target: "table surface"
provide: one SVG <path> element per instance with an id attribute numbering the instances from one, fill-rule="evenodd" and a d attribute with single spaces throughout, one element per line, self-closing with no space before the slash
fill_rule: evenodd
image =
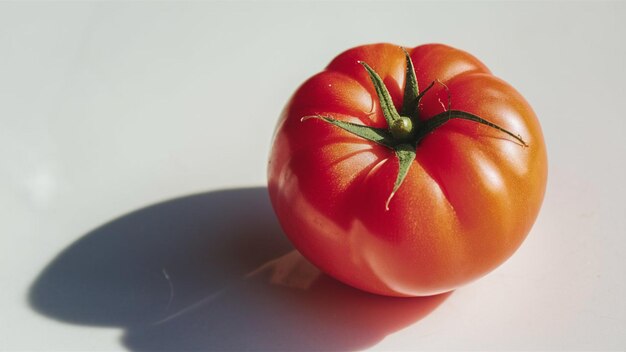
<path id="1" fill-rule="evenodd" d="M 109 2 L 30 3 L 2 2 L 0 10 L 0 350 L 282 349 L 287 350 L 546 349 L 626 349 L 625 261 L 626 229 L 626 124 L 620 103 L 626 95 L 626 4 L 617 2 L 493 3 L 323 2 L 183 3 Z M 540 118 L 548 147 L 549 185 L 540 215 L 525 243 L 511 259 L 484 278 L 443 296 L 403 301 L 367 295 L 323 277 L 310 285 L 317 272 L 300 259 L 282 235 L 266 196 L 266 162 L 275 121 L 291 92 L 342 50 L 359 44 L 384 41 L 410 46 L 431 42 L 446 43 L 473 53 L 526 96 Z"/>

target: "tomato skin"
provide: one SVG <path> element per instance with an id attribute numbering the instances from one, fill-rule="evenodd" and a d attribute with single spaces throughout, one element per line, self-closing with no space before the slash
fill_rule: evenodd
<path id="1" fill-rule="evenodd" d="M 295 93 L 283 111 L 276 130 L 268 168 L 268 187 L 273 207 L 287 236 L 304 256 L 326 273 L 350 285 L 373 293 L 392 296 L 425 296 L 449 291 L 478 278 L 492 270 L 513 254 L 528 234 L 538 214 L 544 195 L 547 176 L 547 155 L 540 124 L 530 106 L 514 88 L 492 75 L 485 65 L 468 53 L 440 44 L 429 44 L 407 50 L 413 61 L 420 90 L 436 79 L 444 84 L 436 84 L 420 102 L 420 119 L 425 120 L 443 111 L 451 96 L 451 108 L 475 114 L 521 136 L 528 143 L 527 148 L 497 130 L 467 120 L 451 120 L 424 138 L 416 148 L 416 157 L 406 178 L 386 210 L 385 206 L 398 172 L 398 162 L 392 150 L 359 137 L 319 120 L 301 121 L 302 117 L 318 114 L 375 127 L 387 127 L 373 85 L 359 61 L 368 63 L 382 78 L 398 110 L 402 105 L 406 63 L 402 47 L 390 44 L 374 44 L 353 48 L 337 56 L 325 70 L 306 81 Z"/>

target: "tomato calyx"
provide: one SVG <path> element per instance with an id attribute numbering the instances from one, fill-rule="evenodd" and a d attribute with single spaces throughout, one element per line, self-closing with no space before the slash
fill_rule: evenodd
<path id="1" fill-rule="evenodd" d="M 406 59 L 405 85 L 403 103 L 400 113 L 396 110 L 388 90 L 380 76 L 366 62 L 358 61 L 367 72 L 374 86 L 382 112 L 387 124 L 387 128 L 379 128 L 337 120 L 327 116 L 317 115 L 303 117 L 301 121 L 312 119 L 318 119 L 331 124 L 357 136 L 384 146 L 394 151 L 399 164 L 398 173 L 392 191 L 387 200 L 385 207 L 389 211 L 389 203 L 403 182 L 416 156 L 416 149 L 421 141 L 428 135 L 452 119 L 464 119 L 488 126 L 504 133 L 515 139 L 524 147 L 529 147 L 521 136 L 513 133 L 496 124 L 468 112 L 451 109 L 451 97 L 448 91 L 448 103 L 442 112 L 424 121 L 419 118 L 419 104 L 424 95 L 437 83 L 448 89 L 446 85 L 438 80 L 432 82 L 420 93 L 412 61 L 407 51 L 403 49 Z"/>

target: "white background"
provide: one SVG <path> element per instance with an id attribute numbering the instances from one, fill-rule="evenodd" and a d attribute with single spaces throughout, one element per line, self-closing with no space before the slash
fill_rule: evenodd
<path id="1" fill-rule="evenodd" d="M 288 3 L 284 2 L 220 3 L 4 3 L 0 3 L 0 350 L 94 350 L 155 349 L 154 341 L 168 342 L 162 348 L 411 350 L 422 349 L 626 349 L 626 185 L 626 126 L 623 105 L 626 95 L 626 7 L 625 3 L 407 3 Z M 457 290 L 422 320 L 404 317 L 383 297 L 368 304 L 348 306 L 356 292 L 333 288 L 309 299 L 306 290 L 284 288 L 279 294 L 265 280 L 242 278 L 245 273 L 289 251 L 267 202 L 264 188 L 266 162 L 275 121 L 288 98 L 301 82 L 324 67 L 338 53 L 355 45 L 383 41 L 409 46 L 442 41 L 473 53 L 526 97 L 540 118 L 548 147 L 549 181 L 542 211 L 526 242 L 509 261 L 481 280 Z M 172 198 L 201 193 L 197 198 L 183 198 L 171 206 L 136 214 L 137 210 Z M 160 325 L 153 322 L 190 306 L 184 314 Z M 233 228 L 241 239 L 222 251 L 220 245 L 229 241 Z M 337 289 L 347 296 L 335 299 Z"/>

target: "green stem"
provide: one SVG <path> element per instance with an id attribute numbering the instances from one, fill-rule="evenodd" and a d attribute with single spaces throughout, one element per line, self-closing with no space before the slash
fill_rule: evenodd
<path id="1" fill-rule="evenodd" d="M 380 77 L 367 63 L 363 62 L 359 62 L 367 71 L 373 84 L 379 100 L 380 106 L 388 126 L 391 126 L 394 121 L 400 118 L 400 116 L 396 110 L 390 95 L 383 81 Z"/>
<path id="2" fill-rule="evenodd" d="M 496 124 L 468 112 L 450 109 L 451 103 L 450 93 L 445 84 L 437 80 L 431 82 L 429 86 L 421 92 L 419 91 L 414 68 L 409 53 L 404 51 L 406 59 L 405 85 L 402 115 L 398 114 L 388 90 L 380 76 L 365 62 L 359 62 L 367 71 L 374 87 L 384 116 L 387 123 L 387 128 L 378 128 L 337 120 L 327 116 L 316 115 L 303 117 L 302 121 L 313 119 L 321 120 L 367 140 L 377 143 L 394 151 L 399 164 L 397 176 L 391 193 L 384 207 L 389 211 L 389 203 L 405 179 L 416 156 L 416 149 L 425 137 L 452 119 L 464 119 L 488 126 L 509 135 L 527 148 L 528 145 L 521 136 L 513 133 Z M 433 87 L 436 82 L 442 84 L 448 92 L 448 104 L 444 112 L 440 113 L 425 121 L 419 121 L 419 104 L 423 96 Z"/>
<path id="3" fill-rule="evenodd" d="M 521 143 L 523 146 L 528 147 L 528 145 L 519 134 L 515 134 L 494 123 L 493 123 L 478 116 L 470 113 L 458 110 L 448 110 L 436 115 L 422 123 L 422 126 L 416 131 L 416 144 L 420 143 L 422 139 L 447 122 L 453 119 L 462 119 L 471 121 L 488 126 L 504 133 L 512 137 Z"/>
<path id="4" fill-rule="evenodd" d="M 311 116 L 306 116 L 300 119 L 304 121 L 311 119 L 317 119 L 329 123 L 355 135 L 365 139 L 382 145 L 389 148 L 394 148 L 395 142 L 391 133 L 386 129 L 376 128 L 368 126 L 337 120 L 329 117 L 318 115 Z"/>
<path id="5" fill-rule="evenodd" d="M 391 200 L 394 196 L 406 177 L 411 166 L 416 157 L 416 153 L 415 146 L 411 144 L 400 144 L 395 149 L 395 153 L 399 163 L 398 172 L 392 191 L 387 200 L 384 208 L 388 211 L 389 209 L 389 204 Z"/>
<path id="6" fill-rule="evenodd" d="M 405 81 L 403 104 L 401 111 L 401 115 L 410 117 L 415 125 L 419 120 L 418 112 L 419 94 L 419 89 L 413 64 L 408 52 L 403 48 L 406 60 Z"/>

